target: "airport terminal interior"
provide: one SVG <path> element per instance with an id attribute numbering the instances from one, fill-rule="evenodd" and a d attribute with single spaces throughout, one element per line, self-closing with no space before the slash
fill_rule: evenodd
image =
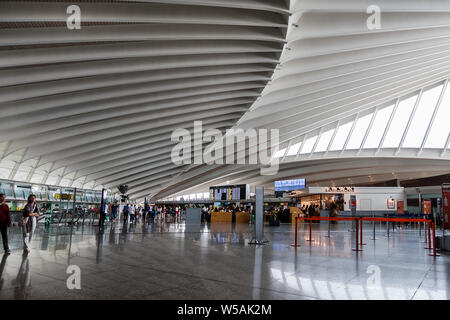
<path id="1" fill-rule="evenodd" d="M 104 300 L 450 300 L 450 2 L 446 0 L 76 0 L 0 0 L 0 228 L 5 254 L 0 247 L 0 300 Z"/>

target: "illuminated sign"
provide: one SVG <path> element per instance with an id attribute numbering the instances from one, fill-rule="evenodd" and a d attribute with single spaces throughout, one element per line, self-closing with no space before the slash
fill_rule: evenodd
<path id="1" fill-rule="evenodd" d="M 443 207 L 442 208 L 443 212 L 444 226 L 445 229 L 449 229 L 450 227 L 450 185 L 444 184 L 442 187 L 442 203 Z"/>
<path id="2" fill-rule="evenodd" d="M 326 187 L 325 189 L 325 193 L 349 193 L 354 192 L 354 188 L 352 187 Z"/>
<path id="3" fill-rule="evenodd" d="M 423 200 L 423 213 L 429 215 L 427 214 L 431 214 L 431 201 L 429 200 Z"/>
<path id="4" fill-rule="evenodd" d="M 55 193 L 54 196 L 54 198 L 60 200 L 58 199 L 65 200 L 73 200 L 73 195 L 71 194 L 62 194 L 62 195 L 58 193 Z"/>
<path id="5" fill-rule="evenodd" d="M 387 209 L 395 209 L 395 200 L 391 198 L 387 199 Z"/>
<path id="6" fill-rule="evenodd" d="M 292 191 L 298 190 L 301 189 L 305 189 L 306 184 L 306 180 L 304 179 L 296 179 L 294 180 L 288 180 L 276 181 L 274 182 L 275 186 L 275 192 Z"/>
<path id="7" fill-rule="evenodd" d="M 245 200 L 247 197 L 247 185 L 243 184 L 245 185 L 238 185 L 220 186 L 210 187 L 210 200 L 216 201 L 237 200 Z"/>

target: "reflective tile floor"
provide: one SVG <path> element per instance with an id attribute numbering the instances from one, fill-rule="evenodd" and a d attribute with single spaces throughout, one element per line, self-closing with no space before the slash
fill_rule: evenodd
<path id="1" fill-rule="evenodd" d="M 332 225 L 331 238 L 327 238 L 327 225 L 314 225 L 312 236 L 314 242 L 307 242 L 307 226 L 301 225 L 299 229 L 299 241 L 302 246 L 296 249 L 290 246 L 294 238 L 294 227 L 288 224 L 277 227 L 265 227 L 265 238 L 270 242 L 263 246 L 250 245 L 252 226 L 215 223 L 194 227 L 181 224 L 138 224 L 134 226 L 106 226 L 102 234 L 95 226 L 49 227 L 39 226 L 33 240 L 31 253 L 23 257 L 21 235 L 17 227 L 10 228 L 10 245 L 13 252 L 10 256 L 3 256 L 0 266 L 0 299 L 245 299 L 450 299 L 450 254 L 446 253 L 436 258 L 429 256 L 418 230 L 398 229 L 388 237 L 383 226 L 377 226 L 376 241 L 372 240 L 372 225 L 365 226 L 364 251 L 359 253 L 354 252 L 354 235 L 348 231 L 349 225 Z M 81 289 L 68 290 L 68 266 L 76 266 L 80 268 Z M 69 283 L 74 283 L 71 277 Z"/>

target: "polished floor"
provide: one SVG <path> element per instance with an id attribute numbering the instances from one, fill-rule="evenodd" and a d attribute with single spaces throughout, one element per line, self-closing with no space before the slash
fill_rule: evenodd
<path id="1" fill-rule="evenodd" d="M 328 228 L 324 225 L 314 225 L 313 242 L 307 242 L 306 226 L 300 226 L 299 236 L 301 247 L 295 249 L 290 246 L 294 238 L 294 228 L 289 224 L 278 227 L 265 227 L 265 238 L 270 242 L 263 246 L 251 246 L 251 226 L 216 223 L 199 227 L 186 226 L 182 224 L 138 224 L 134 226 L 106 226 L 103 233 L 99 233 L 96 226 L 50 227 L 39 226 L 32 243 L 32 251 L 27 255 L 22 254 L 21 235 L 17 227 L 10 228 L 10 244 L 13 254 L 3 257 L 0 266 L 0 299 L 232 299 L 408 299 L 450 299 L 450 253 L 435 258 L 429 256 L 417 229 L 397 229 L 387 237 L 385 227 L 376 225 L 376 241 L 372 240 L 372 225 L 366 225 L 364 252 L 353 252 L 354 237 L 345 224 L 333 225 L 330 238 L 326 237 Z M 81 289 L 67 289 L 68 267 L 74 265 L 80 268 Z"/>

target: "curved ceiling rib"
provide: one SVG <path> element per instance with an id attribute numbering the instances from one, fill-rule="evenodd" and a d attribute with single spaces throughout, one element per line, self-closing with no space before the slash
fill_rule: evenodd
<path id="1" fill-rule="evenodd" d="M 202 120 L 205 128 L 217 128 L 223 132 L 234 125 L 253 103 L 269 81 L 284 47 L 289 13 L 289 8 L 284 0 L 250 0 L 86 1 L 37 1 L 0 1 L 0 105 L 4 125 L 0 129 L 0 178 L 28 182 L 92 188 L 108 187 L 112 189 L 123 183 L 129 184 L 131 189 L 145 184 L 149 187 L 164 183 L 187 168 L 173 165 L 169 154 L 172 147 L 171 132 L 179 127 L 193 131 L 193 121 Z M 75 4 L 81 9 L 81 30 L 69 30 L 66 25 L 68 17 L 67 8 Z"/>
<path id="2" fill-rule="evenodd" d="M 449 127 L 436 119 L 444 115 L 450 115 L 450 99 L 445 100 L 444 92 L 450 93 L 446 84 L 450 76 L 450 30 L 449 26 L 450 4 L 445 0 L 431 2 L 415 1 L 383 0 L 375 2 L 380 7 L 381 29 L 369 29 L 367 25 L 369 2 L 357 0 L 334 1 L 330 0 L 293 0 L 291 4 L 291 13 L 286 46 L 272 78 L 250 110 L 240 119 L 235 127 L 243 129 L 272 128 L 280 130 L 280 151 L 273 155 L 280 163 L 279 173 L 273 176 L 261 176 L 259 166 L 238 166 L 190 167 L 160 189 L 151 189 L 155 199 L 206 191 L 209 185 L 248 183 L 273 188 L 273 180 L 294 177 L 306 177 L 311 184 L 332 183 L 348 184 L 344 177 L 352 178 L 354 183 L 362 183 L 437 174 L 448 173 L 450 169 L 448 148 L 450 140 Z M 397 118 L 389 114 L 398 114 L 406 118 L 405 126 L 391 134 L 392 127 L 398 127 Z M 402 104 L 412 96 L 419 97 L 412 113 Z M 424 135 L 411 138 L 413 130 L 407 129 L 412 125 Z M 399 140 L 395 148 L 384 143 L 392 137 Z M 386 123 L 380 123 L 377 113 L 386 118 Z M 145 192 L 142 188 L 133 192 L 140 196 Z M 394 123 L 390 130 L 387 121 L 391 118 Z M 383 131 L 379 136 L 373 133 L 374 129 Z M 401 106 L 393 112 L 395 102 Z M 330 140 L 343 144 L 336 147 Z M 427 94 L 434 91 L 433 100 Z M 343 135 L 344 128 L 349 130 Z M 320 168 L 326 162 L 325 169 Z"/>
<path id="3" fill-rule="evenodd" d="M 149 195 L 155 199 L 181 194 L 185 190 L 203 192 L 209 185 L 227 182 L 270 186 L 275 179 L 303 176 L 316 185 L 331 181 L 335 184 L 362 183 L 448 173 L 450 137 L 448 124 L 441 121 L 450 117 L 450 4 L 447 0 L 425 1 L 378 0 L 381 22 L 379 30 L 367 27 L 369 2 L 360 0 L 123 0 L 43 1 L 0 1 L 0 107 L 3 125 L 0 129 L 0 178 L 30 182 L 94 188 L 106 187 L 112 189 L 123 183 L 130 185 L 130 197 L 138 199 Z M 203 129 L 216 128 L 223 132 L 230 128 L 250 129 L 273 128 L 280 131 L 279 151 L 273 155 L 273 161 L 280 161 L 280 170 L 275 176 L 261 176 L 259 165 L 174 165 L 171 160 L 171 133 L 179 127 L 194 132 L 194 121 L 203 121 Z M 76 4 L 81 8 L 82 28 L 77 31 L 66 28 L 67 6 Z M 412 137 L 411 125 L 418 133 Z"/>

